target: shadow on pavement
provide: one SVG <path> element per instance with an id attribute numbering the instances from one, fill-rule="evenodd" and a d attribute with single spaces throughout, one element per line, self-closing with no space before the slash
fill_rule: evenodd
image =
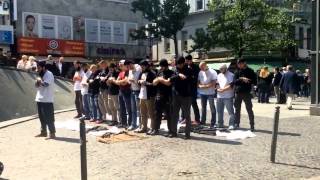
<path id="1" fill-rule="evenodd" d="M 301 136 L 301 134 L 295 133 L 281 132 L 279 132 L 278 135 L 289 136 L 293 136 L 298 137 L 296 136 Z M 272 134 L 272 131 L 264 130 L 255 130 L 255 132 L 263 133 L 268 134 Z"/>
<path id="2" fill-rule="evenodd" d="M 71 138 L 61 137 L 57 137 L 53 140 L 58 141 L 62 141 L 70 143 L 74 143 L 79 144 L 80 142 L 79 143 L 80 140 L 75 138 Z"/>
<path id="3" fill-rule="evenodd" d="M 0 180 L 8 180 L 10 179 L 1 178 L 0 176 Z"/>
<path id="4" fill-rule="evenodd" d="M 202 141 L 206 142 L 215 143 L 221 144 L 236 145 L 241 145 L 242 143 L 237 141 L 233 141 L 227 140 L 216 139 L 204 137 L 198 137 L 192 136 L 190 140 Z"/>
<path id="5" fill-rule="evenodd" d="M 320 168 L 316 167 L 311 167 L 303 165 L 290 164 L 278 162 L 277 162 L 274 164 L 289 166 L 303 168 L 316 170 L 320 170 Z"/>

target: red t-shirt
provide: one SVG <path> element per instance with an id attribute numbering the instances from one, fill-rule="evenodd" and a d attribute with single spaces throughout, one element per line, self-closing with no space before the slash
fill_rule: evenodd
<path id="1" fill-rule="evenodd" d="M 121 72 L 120 72 L 118 76 L 119 80 L 122 80 L 126 78 L 127 76 L 128 78 L 129 71 L 123 71 Z M 120 90 L 125 91 L 129 91 L 131 87 L 130 84 L 126 84 L 128 85 L 121 85 L 119 86 Z"/>

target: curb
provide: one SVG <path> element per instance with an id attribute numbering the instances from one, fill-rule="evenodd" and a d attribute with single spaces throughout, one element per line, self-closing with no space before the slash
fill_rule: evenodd
<path id="1" fill-rule="evenodd" d="M 39 118 L 38 117 L 37 113 L 36 115 L 29 116 L 21 118 L 5 121 L 0 123 L 0 129 L 2 129 L 12 126 L 23 123 Z M 67 109 L 54 111 L 54 114 L 58 114 L 72 111 L 77 110 L 74 108 L 70 108 L 72 109 Z"/>

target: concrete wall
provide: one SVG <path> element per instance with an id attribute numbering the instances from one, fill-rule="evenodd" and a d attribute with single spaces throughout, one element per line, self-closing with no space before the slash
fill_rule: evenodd
<path id="1" fill-rule="evenodd" d="M 13 70 L 7 69 L 2 69 L 0 66 L 0 121 L 3 121 L 26 116 L 32 115 L 37 113 L 36 103 L 34 101 L 36 93 L 36 89 L 34 85 L 36 74 Z M 55 110 L 60 110 L 74 107 L 74 96 L 73 87 L 72 83 L 57 79 L 55 81 L 55 102 L 54 106 Z"/>

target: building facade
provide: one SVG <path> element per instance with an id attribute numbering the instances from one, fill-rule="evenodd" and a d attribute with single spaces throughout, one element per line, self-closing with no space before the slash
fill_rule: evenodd
<path id="1" fill-rule="evenodd" d="M 145 22 L 141 14 L 136 14 L 131 11 L 131 0 L 39 0 L 17 0 L 17 13 L 18 19 L 16 22 L 17 49 L 19 54 L 26 53 L 34 54 L 41 56 L 51 54 L 55 55 L 74 56 L 83 56 L 95 59 L 103 58 L 106 59 L 118 59 L 125 58 L 130 59 L 143 58 L 146 54 L 146 47 L 143 42 L 133 40 L 129 34 L 139 26 L 143 26 Z M 42 45 L 49 48 L 35 49 Z"/>
<path id="2" fill-rule="evenodd" d="M 5 56 L 10 53 L 10 47 L 14 42 L 13 31 L 13 27 L 11 24 L 11 2 L 8 0 L 0 0 L 0 56 Z"/>
<path id="3" fill-rule="evenodd" d="M 296 58 L 305 59 L 309 58 L 309 51 L 311 47 L 311 0 L 302 0 L 295 4 L 294 7 L 284 7 L 287 5 L 284 0 L 266 0 L 267 3 L 275 7 L 282 8 L 287 8 L 287 11 L 292 18 L 295 23 L 294 28 L 294 34 L 297 45 L 292 55 Z M 193 41 L 190 37 L 195 35 L 196 30 L 201 28 L 206 30 L 208 23 L 211 18 L 214 18 L 213 13 L 209 12 L 208 5 L 209 0 L 188 0 L 190 7 L 190 11 L 189 15 L 185 20 L 185 26 L 178 34 L 178 49 L 179 55 L 185 55 L 192 50 Z M 164 38 L 162 38 L 153 48 L 153 59 L 162 58 L 172 59 L 174 55 L 174 47 L 173 40 Z M 197 57 L 197 53 L 193 53 L 194 57 Z M 222 48 L 221 50 L 226 51 Z"/>

